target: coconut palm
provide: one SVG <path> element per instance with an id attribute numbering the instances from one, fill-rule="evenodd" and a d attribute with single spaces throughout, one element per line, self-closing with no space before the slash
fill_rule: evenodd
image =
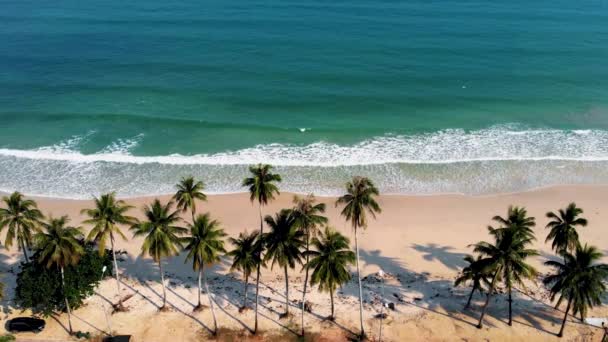
<path id="1" fill-rule="evenodd" d="M 320 237 L 314 237 L 312 240 L 313 250 L 305 252 L 306 256 L 312 257 L 305 267 L 313 270 L 311 278 L 311 286 L 319 284 L 319 290 L 330 294 L 331 311 L 330 320 L 334 320 L 334 294 L 336 289 L 350 280 L 351 276 L 347 266 L 355 264 L 355 253 L 350 248 L 349 243 L 349 239 L 330 227 L 326 227 L 324 232 L 320 233 Z"/>
<path id="2" fill-rule="evenodd" d="M 279 194 L 279 190 L 276 184 L 281 181 L 281 176 L 278 174 L 272 173 L 272 166 L 265 164 L 260 164 L 248 167 L 251 175 L 243 180 L 242 186 L 247 187 L 250 194 L 250 202 L 258 201 L 258 205 L 260 221 L 260 237 L 263 237 L 263 225 L 262 206 L 264 206 L 274 199 L 274 194 Z M 261 262 L 257 267 L 256 277 L 255 312 L 254 335 L 257 331 L 258 327 L 259 286 Z M 255 252 L 258 254 L 257 258 L 261 258 L 263 243 L 258 244 L 259 249 Z"/>
<path id="3" fill-rule="evenodd" d="M 484 259 L 483 257 L 478 255 L 476 258 L 471 255 L 467 255 L 463 258 L 469 264 L 464 268 L 456 279 L 454 286 L 459 286 L 459 285 L 467 282 L 471 282 L 472 288 L 466 304 L 465 309 L 469 308 L 475 291 L 483 292 L 483 285 L 488 286 L 491 284 L 489 278 L 492 275 L 488 273 L 488 259 Z"/>
<path id="4" fill-rule="evenodd" d="M 166 257 L 178 255 L 181 247 L 181 240 L 180 236 L 186 233 L 187 229 L 176 225 L 181 221 L 179 215 L 179 211 L 172 211 L 173 202 L 169 202 L 165 205 L 161 204 L 159 200 L 155 199 L 151 205 L 147 205 L 142 209 L 146 220 L 138 222 L 131 227 L 135 237 L 143 236 L 144 240 L 141 250 L 141 256 L 149 255 L 157 263 L 159 267 L 163 292 L 163 304 L 160 310 L 166 309 L 166 292 L 164 274 L 162 264 L 162 259 Z"/>
<path id="5" fill-rule="evenodd" d="M 579 216 L 584 213 L 581 208 L 577 207 L 574 202 L 568 205 L 566 209 L 560 209 L 557 213 L 549 212 L 545 215 L 551 220 L 546 226 L 550 231 L 545 242 L 552 240 L 552 249 L 559 254 L 570 251 L 570 252 L 575 251 L 579 241 L 576 226 L 585 227 L 587 224 L 587 220 Z"/>
<path id="6" fill-rule="evenodd" d="M 234 247 L 235 248 L 226 254 L 234 259 L 231 268 L 231 272 L 237 270 L 243 273 L 244 281 L 244 297 L 242 310 L 247 307 L 247 298 L 250 273 L 254 272 L 260 262 L 259 254 L 255 253 L 257 246 L 260 241 L 258 232 L 253 232 L 250 234 L 244 233 L 239 234 L 238 238 L 229 238 L 229 240 Z"/>
<path id="7" fill-rule="evenodd" d="M 277 264 L 284 269 L 285 282 L 286 290 L 285 294 L 286 302 L 286 308 L 285 317 L 289 316 L 289 289 L 288 268 L 294 269 L 297 263 L 302 264 L 302 256 L 301 249 L 304 245 L 304 233 L 299 229 L 295 223 L 295 218 L 292 214 L 292 210 L 283 209 L 273 217 L 268 214 L 265 218 L 265 223 L 270 227 L 270 232 L 265 234 L 263 240 L 266 247 L 266 254 L 263 261 L 271 261 L 271 269 Z"/>
<path id="8" fill-rule="evenodd" d="M 38 252 L 38 262 L 45 265 L 48 268 L 55 267 L 60 270 L 62 285 L 68 317 L 69 330 L 70 334 L 73 332 L 71 321 L 71 311 L 68 299 L 65 295 L 65 282 L 64 271 L 65 267 L 76 265 L 84 252 L 84 248 L 79 241 L 83 236 L 80 227 L 67 226 L 69 220 L 67 216 L 63 216 L 59 218 L 50 218 L 46 221 L 40 223 L 43 229 L 34 235 L 34 244 Z"/>
<path id="9" fill-rule="evenodd" d="M 360 324 L 360 337 L 364 337 L 365 333 L 363 323 L 362 290 L 360 269 L 359 262 L 358 228 L 367 228 L 367 213 L 375 218 L 376 213 L 380 213 L 381 209 L 375 198 L 380 194 L 378 190 L 370 179 L 365 177 L 355 176 L 352 180 L 346 184 L 346 194 L 341 197 L 337 200 L 336 205 L 344 205 L 341 215 L 350 223 L 354 230 L 355 236 L 356 264 L 359 290 Z"/>
<path id="10" fill-rule="evenodd" d="M 39 221 L 44 217 L 38 208 L 35 201 L 25 199 L 21 193 L 17 192 L 13 192 L 10 196 L 6 196 L 2 198 L 7 208 L 0 208 L 0 233 L 4 228 L 8 228 L 5 240 L 5 245 L 8 249 L 12 246 L 15 238 L 17 239 L 18 245 L 22 251 L 26 262 L 29 262 L 27 251 L 31 246 L 32 242 L 32 234 L 36 232 Z"/>
<path id="11" fill-rule="evenodd" d="M 197 181 L 192 177 L 183 177 L 176 186 L 177 191 L 173 197 L 173 200 L 176 201 L 177 207 L 179 209 L 183 212 L 185 212 L 190 209 L 192 218 L 192 222 L 194 222 L 196 211 L 196 200 L 205 201 L 207 200 L 207 196 L 203 192 L 205 186 L 202 181 Z"/>
<path id="12" fill-rule="evenodd" d="M 328 222 L 327 218 L 322 215 L 325 211 L 326 207 L 324 203 L 316 203 L 315 198 L 313 194 L 310 194 L 305 197 L 294 196 L 294 202 L 295 206 L 292 213 L 295 217 L 296 225 L 304 232 L 305 250 L 304 254 L 306 258 L 305 264 L 308 264 L 309 260 L 309 254 L 308 254 L 311 236 L 312 237 L 316 236 L 319 226 Z M 301 306 L 301 335 L 304 336 L 304 323 L 305 299 L 309 274 L 309 268 L 305 268 L 305 275 Z"/>
<path id="13" fill-rule="evenodd" d="M 188 225 L 189 231 L 189 235 L 183 239 L 185 247 L 184 248 L 188 253 L 186 257 L 186 262 L 192 261 L 193 270 L 198 272 L 198 304 L 196 309 L 202 308 L 201 299 L 200 295 L 202 291 L 201 284 L 201 277 L 203 281 L 210 305 L 214 322 L 214 334 L 217 334 L 217 323 L 213 303 L 206 279 L 204 268 L 205 265 L 210 266 L 220 261 L 220 256 L 226 252 L 224 248 L 224 243 L 223 239 L 226 235 L 217 220 L 212 220 L 209 213 L 205 213 L 196 217 L 192 224 Z"/>
<path id="14" fill-rule="evenodd" d="M 114 192 L 102 195 L 98 198 L 94 197 L 95 208 L 89 209 L 84 209 L 80 212 L 90 217 L 82 223 L 93 225 L 93 227 L 87 237 L 88 240 L 96 242 L 98 246 L 99 255 L 105 255 L 106 245 L 109 240 L 112 253 L 117 290 L 119 300 L 117 307 L 122 309 L 122 302 L 118 267 L 114 243 L 117 236 L 126 241 L 127 239 L 119 227 L 122 225 L 133 225 L 137 220 L 133 217 L 126 215 L 127 211 L 134 208 L 121 200 L 116 200 Z"/>
<path id="15" fill-rule="evenodd" d="M 551 301 L 559 294 L 560 300 L 565 297 L 568 301 L 567 306 L 558 336 L 562 338 L 568 314 L 571 308 L 574 308 L 574 315 L 580 313 L 583 318 L 588 309 L 596 305 L 601 305 L 601 298 L 606 292 L 606 286 L 604 282 L 608 276 L 608 265 L 596 263 L 602 258 L 602 254 L 595 247 L 586 245 L 582 246 L 579 244 L 575 249 L 575 253 L 573 254 L 567 251 L 562 254 L 564 261 L 562 262 L 551 260 L 544 263 L 549 266 L 555 269 L 555 273 L 547 276 L 543 281 L 546 285 L 550 285 Z"/>
<path id="16" fill-rule="evenodd" d="M 516 227 L 495 229 L 489 226 L 489 231 L 494 239 L 494 244 L 486 242 L 480 242 L 475 245 L 474 251 L 488 259 L 484 261 L 488 263 L 486 270 L 493 273 L 489 291 L 478 324 L 478 328 L 482 328 L 483 324 L 483 319 L 491 297 L 494 291 L 496 283 L 499 278 L 503 280 L 508 290 L 509 296 L 509 325 L 512 325 L 512 303 L 511 292 L 513 283 L 522 284 L 524 278 L 531 278 L 536 274 L 536 270 L 526 262 L 526 258 L 539 254 L 536 250 L 526 248 L 534 241 L 533 237 L 526 236 L 521 230 Z"/>
<path id="17" fill-rule="evenodd" d="M 527 216 L 527 210 L 523 207 L 509 206 L 506 218 L 499 216 L 494 216 L 492 220 L 502 225 L 498 228 L 492 230 L 499 231 L 514 228 L 518 234 L 522 234 L 526 237 L 534 237 L 534 233 L 533 228 L 536 224 L 534 217 Z"/>

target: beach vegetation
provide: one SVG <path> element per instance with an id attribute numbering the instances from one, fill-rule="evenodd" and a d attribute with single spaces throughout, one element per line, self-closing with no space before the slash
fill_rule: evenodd
<path id="1" fill-rule="evenodd" d="M 245 310 L 247 305 L 249 278 L 261 262 L 260 254 L 255 252 L 259 247 L 256 245 L 262 242 L 259 237 L 259 232 L 255 232 L 249 233 L 245 232 L 239 234 L 238 238 L 229 238 L 229 241 L 235 248 L 227 253 L 227 255 L 232 258 L 231 272 L 234 271 L 239 271 L 243 274 L 244 286 L 243 294 L 244 292 L 243 304 L 240 310 Z"/>
<path id="2" fill-rule="evenodd" d="M 176 203 L 176 207 L 183 212 L 190 210 L 191 214 L 192 222 L 194 222 L 196 213 L 196 201 L 206 201 L 207 197 L 203 191 L 205 187 L 204 183 L 201 181 L 197 181 L 191 176 L 182 178 L 176 186 L 176 192 L 173 197 L 173 199 Z"/>
<path id="3" fill-rule="evenodd" d="M 558 336 L 562 338 L 569 311 L 573 308 L 573 315 L 579 314 L 583 320 L 588 310 L 594 306 L 601 305 L 601 299 L 606 293 L 606 286 L 604 282 L 608 276 L 608 265 L 597 263 L 602 259 L 602 255 L 595 247 L 586 245 L 582 246 L 578 244 L 573 253 L 567 251 L 562 253 L 563 258 L 563 262 L 551 260 L 545 262 L 546 265 L 554 269 L 555 273 L 548 275 L 543 281 L 545 285 L 550 286 L 551 300 L 553 300 L 559 295 L 559 302 L 563 299 L 567 299 L 567 305 Z"/>
<path id="4" fill-rule="evenodd" d="M 334 303 L 334 294 L 337 288 L 348 282 L 352 278 L 348 269 L 349 265 L 354 265 L 356 261 L 355 253 L 350 248 L 349 243 L 349 239 L 332 228 L 327 227 L 319 235 L 313 238 L 311 242 L 313 249 L 305 252 L 306 256 L 312 258 L 306 263 L 305 267 L 312 270 L 311 281 L 311 286 L 318 285 L 319 291 L 329 293 L 330 297 L 331 309 L 330 320 L 334 320 L 335 316 Z"/>
<path id="5" fill-rule="evenodd" d="M 250 201 L 258 203 L 259 216 L 260 222 L 260 238 L 263 238 L 263 228 L 264 222 L 262 212 L 262 207 L 266 205 L 275 198 L 274 196 L 280 194 L 277 183 L 281 182 L 282 178 L 279 174 L 273 173 L 273 166 L 265 164 L 257 164 L 249 167 L 250 176 L 243 180 L 242 186 L 247 188 L 250 195 Z M 253 332 L 257 334 L 258 326 L 259 286 L 262 265 L 260 262 L 257 267 L 256 278 L 255 307 L 255 315 Z M 255 258 L 262 258 L 263 248 L 264 244 L 260 243 L 255 246 L 259 247 L 256 253 L 259 255 Z"/>
<path id="6" fill-rule="evenodd" d="M 458 276 L 455 281 L 454 286 L 458 286 L 465 283 L 470 282 L 472 287 L 470 294 L 464 308 L 466 309 L 470 307 L 471 302 L 474 295 L 475 291 L 479 291 L 480 295 L 484 290 L 484 285 L 487 289 L 490 285 L 491 272 L 489 272 L 489 264 L 490 260 L 482 257 L 480 254 L 476 257 L 470 255 L 466 255 L 463 260 L 469 264 L 464 267 Z"/>
<path id="7" fill-rule="evenodd" d="M 295 218 L 292 211 L 288 209 L 284 209 L 274 215 L 274 217 L 268 214 L 265 218 L 265 222 L 271 230 L 262 236 L 266 249 L 266 253 L 264 256 L 264 262 L 270 261 L 271 270 L 276 265 L 284 269 L 285 285 L 286 288 L 285 293 L 286 305 L 284 317 L 289 316 L 289 284 L 288 269 L 294 269 L 297 264 L 302 264 L 302 254 L 301 250 L 304 246 L 304 232 L 297 227 Z"/>
<path id="8" fill-rule="evenodd" d="M 19 192 L 14 192 L 9 196 L 4 196 L 2 200 L 7 208 L 0 208 L 0 233 L 6 228 L 5 245 L 6 248 L 10 248 L 16 239 L 19 248 L 24 255 L 25 262 L 29 262 L 29 257 L 27 252 L 32 246 L 32 240 L 33 234 L 39 230 L 39 222 L 43 219 L 43 215 L 37 207 L 37 203 L 33 200 L 29 199 L 25 199 L 23 195 Z"/>
<path id="9" fill-rule="evenodd" d="M 295 219 L 295 223 L 299 229 L 303 231 L 305 244 L 304 255 L 306 259 L 304 263 L 306 266 L 309 262 L 309 254 L 311 238 L 317 236 L 320 226 L 326 224 L 328 221 L 327 217 L 321 215 L 325 212 L 326 206 L 324 203 L 317 203 L 313 193 L 306 196 L 293 196 L 294 207 L 292 213 Z M 307 288 L 309 277 L 309 268 L 305 267 L 305 273 L 301 305 L 301 335 L 304 336 L 304 325 L 305 327 L 304 318 Z"/>
<path id="10" fill-rule="evenodd" d="M 120 280 L 118 265 L 116 256 L 115 241 L 118 237 L 125 241 L 128 239 L 121 230 L 121 226 L 130 226 L 138 222 L 135 218 L 127 215 L 127 212 L 135 207 L 126 204 L 123 200 L 117 200 L 114 191 L 94 198 L 94 208 L 88 209 L 84 209 L 80 212 L 88 217 L 83 223 L 93 226 L 88 234 L 87 239 L 96 243 L 101 256 L 105 255 L 107 242 L 110 243 L 111 253 L 114 266 L 113 268 L 119 299 L 116 308 L 120 310 L 124 309 L 122 303 Z"/>
<path id="11" fill-rule="evenodd" d="M 201 284 L 201 277 L 205 288 L 209 302 L 214 322 L 214 329 L 213 334 L 217 334 L 217 322 L 213 302 L 212 295 L 209 289 L 204 268 L 206 266 L 212 266 L 220 261 L 220 256 L 226 253 L 224 246 L 224 238 L 226 235 L 224 231 L 220 226 L 220 222 L 211 218 L 209 212 L 196 217 L 192 224 L 188 224 L 189 234 L 183 238 L 184 249 L 187 251 L 186 262 L 191 262 L 194 271 L 198 273 L 198 302 L 197 309 L 202 309 L 201 298 L 202 289 Z"/>
<path id="12" fill-rule="evenodd" d="M 566 252 L 571 252 L 575 251 L 579 243 L 579 236 L 577 231 L 577 227 L 583 227 L 587 226 L 587 220 L 579 215 L 583 215 L 583 209 L 577 207 L 573 201 L 564 209 L 559 209 L 557 213 L 553 212 L 548 212 L 545 216 L 551 220 L 545 227 L 550 230 L 545 242 L 552 241 L 552 249 L 560 255 Z"/>
<path id="13" fill-rule="evenodd" d="M 179 214 L 179 210 L 173 210 L 173 202 L 169 201 L 167 204 L 163 204 L 156 198 L 151 205 L 146 205 L 143 209 L 145 220 L 136 223 L 131 228 L 135 237 L 144 237 L 144 241 L 141 248 L 141 256 L 148 255 L 158 264 L 163 292 L 163 303 L 159 310 L 166 310 L 166 287 L 163 266 L 163 259 L 172 256 L 178 255 L 182 247 L 182 241 L 181 236 L 187 233 L 187 229 L 178 225 L 181 221 Z"/>
<path id="14" fill-rule="evenodd" d="M 356 176 L 346 184 L 346 194 L 340 197 L 336 202 L 336 206 L 343 206 L 341 214 L 346 220 L 350 222 L 355 234 L 356 265 L 359 291 L 360 335 L 361 339 L 365 337 L 365 332 L 363 324 L 363 298 L 359 260 L 358 229 L 367 227 L 368 219 L 368 214 L 374 219 L 376 214 L 381 212 L 381 209 L 375 198 L 379 195 L 379 191 L 371 180 L 365 177 Z"/>

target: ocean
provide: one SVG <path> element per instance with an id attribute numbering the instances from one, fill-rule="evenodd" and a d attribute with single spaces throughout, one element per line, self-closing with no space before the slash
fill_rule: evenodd
<path id="1" fill-rule="evenodd" d="M 359 0 L 344 1 L 290 0 L 75 1 L 0 0 L 0 192 L 17 190 L 33 195 L 85 198 L 115 189 L 122 197 L 171 193 L 180 176 L 192 175 L 205 181 L 209 193 L 239 192 L 249 164 L 270 162 L 283 177 L 281 190 L 322 195 L 339 194 L 348 178 L 357 174 L 371 177 L 384 193 L 417 194 L 455 193 L 484 194 L 525 190 L 558 184 L 608 184 L 608 1 L 411 1 Z"/>

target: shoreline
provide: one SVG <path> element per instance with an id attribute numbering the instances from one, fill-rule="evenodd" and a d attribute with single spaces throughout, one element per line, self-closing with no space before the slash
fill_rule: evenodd
<path id="1" fill-rule="evenodd" d="M 476 196 L 454 194 L 422 196 L 412 195 L 381 195 L 378 200 L 383 210 L 376 220 L 370 220 L 368 228 L 360 231 L 361 275 L 364 280 L 364 313 L 366 326 L 371 336 L 375 336 L 379 321 L 373 318 L 378 312 L 380 291 L 374 275 L 381 269 L 391 276 L 386 280 L 386 297 L 396 304 L 396 311 L 390 311 L 383 334 L 386 340 L 423 339 L 434 341 L 453 340 L 457 338 L 526 341 L 531 339 L 553 341 L 562 317 L 561 311 L 554 310 L 541 283 L 531 284 L 515 296 L 515 327 L 508 327 L 503 319 L 506 312 L 504 295 L 497 295 L 488 310 L 488 327 L 478 331 L 474 326 L 483 297 L 476 295 L 473 310 L 461 310 L 470 287 L 453 287 L 454 278 L 465 264 L 462 257 L 470 252 L 469 244 L 489 239 L 486 228 L 494 215 L 505 215 L 509 205 L 525 206 L 538 223 L 534 229 L 537 239 L 534 246 L 541 254 L 530 261 L 542 275 L 549 271 L 542 263 L 555 255 L 544 241 L 547 233 L 545 212 L 561 209 L 573 201 L 583 209 L 590 225 L 579 229 L 581 241 L 595 245 L 605 254 L 603 262 L 608 262 L 608 240 L 604 222 L 608 219 L 608 185 L 571 186 L 551 187 L 524 192 Z M 158 313 L 156 306 L 161 300 L 161 288 L 157 266 L 147 257 L 140 256 L 141 238 L 132 238 L 128 229 L 123 229 L 129 241 L 117 240 L 117 248 L 126 252 L 119 265 L 123 283 L 121 296 L 134 296 L 126 303 L 132 310 L 111 315 L 113 329 L 121 333 L 132 333 L 135 341 L 160 341 L 173 338 L 184 341 L 198 340 L 212 321 L 209 310 L 190 314 L 196 299 L 196 279 L 189 264 L 184 264 L 184 254 L 167 259 L 164 264 L 172 313 Z M 306 315 L 307 331 L 313 334 L 321 331 L 331 333 L 333 337 L 322 341 L 344 341 L 348 330 L 357 331 L 358 323 L 356 281 L 352 280 L 336 294 L 337 323 L 347 330 L 322 320 L 328 312 L 328 295 L 313 288 L 306 299 L 313 303 L 313 312 Z M 253 324 L 253 312 L 238 313 L 243 283 L 239 273 L 230 272 L 230 260 L 223 258 L 221 263 L 209 269 L 209 285 L 219 307 L 218 320 L 220 327 L 243 332 L 245 341 L 249 338 L 245 328 Z M 210 212 L 213 219 L 218 219 L 230 238 L 241 232 L 260 229 L 256 204 L 251 204 L 247 193 L 219 195 L 208 195 L 208 201 L 198 205 L 199 212 Z M 292 304 L 294 317 L 289 320 L 280 320 L 277 316 L 284 307 L 284 283 L 282 270 L 266 268 L 262 272 L 261 295 L 264 299 L 260 319 L 261 329 L 272 335 L 283 336 L 299 326 L 299 311 L 296 303 Z M 83 219 L 80 210 L 91 205 L 91 200 L 77 200 L 34 197 L 45 214 L 54 216 L 69 215 L 73 225 L 79 225 Z M 86 300 L 88 304 L 74 313 L 83 320 L 75 320 L 76 330 L 91 331 L 91 325 L 104 331 L 105 319 L 101 310 L 102 297 L 93 296 Z M 317 200 L 327 204 L 326 214 L 330 224 L 354 242 L 352 229 L 340 216 L 340 208 L 334 207 L 335 197 L 317 196 Z M 571 320 L 564 341 L 602 336 L 600 330 Z M 289 272 L 291 300 L 301 301 L 303 275 L 299 266 Z M 292 205 L 293 193 L 283 193 L 262 210 L 265 216 Z M 0 255 L 3 269 L 17 267 L 22 254 L 15 249 L 1 248 Z M 124 199 L 135 208 L 129 214 L 141 218 L 141 207 L 157 197 L 164 203 L 171 195 Z M 114 279 L 103 280 L 97 293 L 114 302 L 118 299 Z M 66 333 L 56 321 L 47 319 L 47 328 L 40 337 L 65 339 Z M 588 317 L 608 317 L 608 308 L 604 304 L 590 312 Z M 8 284 L 7 297 L 9 301 L 14 292 L 14 274 L 7 273 L 4 280 Z M 20 314 L 18 310 L 12 309 L 8 315 L 0 316 L 0 322 Z M 57 319 L 65 325 L 67 318 L 62 314 Z M 256 287 L 250 279 L 249 294 Z M 228 242 L 225 248 L 229 251 L 232 247 Z"/>

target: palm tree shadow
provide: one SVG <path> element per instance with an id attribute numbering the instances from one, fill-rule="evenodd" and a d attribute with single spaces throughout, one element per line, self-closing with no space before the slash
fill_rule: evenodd
<path id="1" fill-rule="evenodd" d="M 72 317 L 74 317 L 80 321 L 84 323 L 88 326 L 92 328 L 98 332 L 109 336 L 111 334 L 95 326 L 74 313 L 72 313 Z"/>
<path id="2" fill-rule="evenodd" d="M 50 317 L 57 322 L 62 329 L 68 334 L 70 334 L 70 332 L 68 328 L 60 321 L 56 314 L 55 315 L 54 313 L 49 316 Z"/>
<path id="3" fill-rule="evenodd" d="M 423 258 L 428 261 L 438 261 L 450 269 L 455 270 L 460 269 L 466 265 L 465 261 L 463 259 L 467 254 L 456 252 L 451 252 L 454 248 L 450 246 L 440 246 L 434 243 L 430 243 L 425 245 L 415 244 L 411 245 L 413 249 L 419 252 L 424 253 Z"/>

